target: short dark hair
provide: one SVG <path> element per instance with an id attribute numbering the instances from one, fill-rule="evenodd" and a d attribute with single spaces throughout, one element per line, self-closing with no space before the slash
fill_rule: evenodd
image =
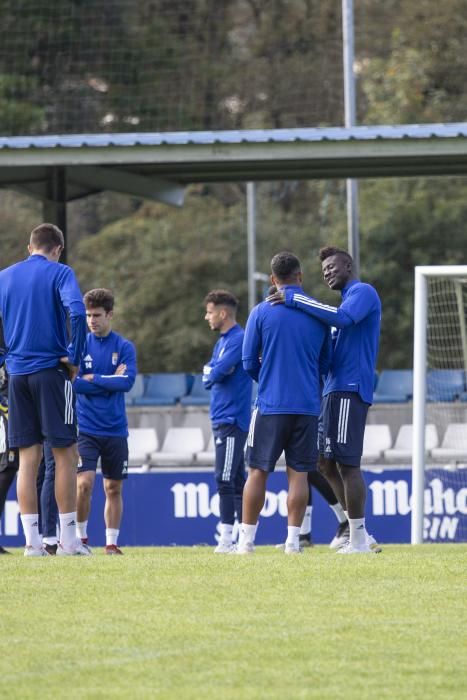
<path id="1" fill-rule="evenodd" d="M 349 253 L 346 250 L 332 246 L 322 247 L 319 251 L 318 256 L 321 262 L 322 262 L 329 257 L 336 255 L 340 255 L 346 258 L 349 262 L 353 264 L 353 259 Z"/>
<path id="2" fill-rule="evenodd" d="M 113 310 L 114 306 L 114 296 L 111 290 L 103 288 L 97 288 L 87 292 L 84 296 L 84 302 L 86 309 L 91 308 L 97 308 L 102 307 L 107 313 Z"/>
<path id="3" fill-rule="evenodd" d="M 239 302 L 236 296 L 232 293 L 226 290 L 222 289 L 214 289 L 209 292 L 206 296 L 204 300 L 204 305 L 211 303 L 217 306 L 229 306 L 235 310 L 238 308 Z"/>
<path id="4" fill-rule="evenodd" d="M 43 250 L 48 253 L 54 248 L 58 246 L 64 247 L 64 237 L 62 232 L 56 225 L 49 223 L 42 223 L 33 229 L 30 235 L 30 246 L 34 249 L 39 250 Z"/>
<path id="5" fill-rule="evenodd" d="M 275 254 L 271 261 L 271 272 L 279 281 L 284 281 L 294 277 L 301 272 L 301 264 L 299 259 L 293 254 L 286 251 Z"/>

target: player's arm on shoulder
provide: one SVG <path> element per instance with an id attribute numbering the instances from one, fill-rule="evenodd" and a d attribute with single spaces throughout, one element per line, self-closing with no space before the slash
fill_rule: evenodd
<path id="1" fill-rule="evenodd" d="M 285 306 L 295 308 L 319 320 L 328 325 L 338 328 L 344 328 L 350 326 L 354 321 L 343 306 L 335 307 L 331 305 L 325 304 L 301 292 L 296 292 L 293 290 L 286 290 L 285 297 Z"/>
<path id="2" fill-rule="evenodd" d="M 380 303 L 378 295 L 375 289 L 370 284 L 361 283 L 351 288 L 349 293 L 344 301 L 341 305 L 340 309 L 344 311 L 351 320 L 356 324 L 360 322 L 380 307 Z"/>
<path id="3" fill-rule="evenodd" d="M 261 365 L 260 356 L 262 343 L 261 336 L 261 325 L 259 315 L 260 306 L 256 306 L 252 311 L 248 319 L 243 340 L 242 353 L 242 361 L 244 370 L 256 381 L 258 381 Z"/>

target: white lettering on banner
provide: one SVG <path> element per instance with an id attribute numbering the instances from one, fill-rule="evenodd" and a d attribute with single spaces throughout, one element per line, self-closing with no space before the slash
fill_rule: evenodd
<path id="1" fill-rule="evenodd" d="M 456 535 L 459 518 L 451 518 L 446 516 L 442 518 L 437 517 L 429 518 L 424 518 L 424 540 L 434 540 L 443 539 L 454 540 Z"/>
<path id="2" fill-rule="evenodd" d="M 425 515 L 433 514 L 438 515 L 452 515 L 459 511 L 462 514 L 467 514 L 467 488 L 461 488 L 456 494 L 453 488 L 448 488 L 444 489 L 441 479 L 436 478 L 429 482 L 431 489 L 425 489 Z"/>
<path id="3" fill-rule="evenodd" d="M 368 486 L 372 493 L 373 511 L 373 515 L 395 515 L 397 514 L 406 515 L 410 512 L 411 508 L 407 481 L 403 480 L 394 481 L 388 480 L 384 482 L 375 480 Z"/>
<path id="4" fill-rule="evenodd" d="M 211 498 L 208 484 L 204 482 L 196 483 L 185 483 L 177 482 L 170 488 L 174 496 L 174 518 L 195 518 L 199 517 L 206 518 L 212 515 L 219 517 L 220 513 L 219 508 L 219 497 L 216 492 Z M 287 491 L 282 490 L 277 493 L 267 491 L 264 506 L 261 512 L 262 517 L 272 517 L 278 512 L 282 517 L 287 517 Z"/>
<path id="5" fill-rule="evenodd" d="M 402 480 L 394 481 L 390 480 L 384 481 L 375 480 L 369 485 L 373 498 L 373 515 L 407 515 L 411 510 L 411 496 L 409 499 L 409 489 L 407 481 Z M 453 515 L 457 513 L 467 516 L 467 487 L 460 488 L 457 492 L 451 487 L 444 489 L 442 479 L 436 478 L 429 482 L 429 487 L 424 490 L 424 509 L 425 515 Z"/>

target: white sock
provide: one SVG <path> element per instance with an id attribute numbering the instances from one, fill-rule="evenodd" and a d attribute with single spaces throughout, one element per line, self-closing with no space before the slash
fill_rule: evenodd
<path id="1" fill-rule="evenodd" d="M 299 548 L 299 543 L 300 527 L 296 526 L 288 526 L 287 529 L 288 533 L 286 543 L 296 548 Z"/>
<path id="2" fill-rule="evenodd" d="M 344 509 L 343 510 L 344 514 L 346 519 L 349 520 L 348 511 Z"/>
<path id="3" fill-rule="evenodd" d="M 59 514 L 60 530 L 60 543 L 64 549 L 72 549 L 76 543 L 76 512 L 70 512 L 72 513 Z"/>
<path id="4" fill-rule="evenodd" d="M 76 533 L 77 537 L 81 539 L 87 539 L 87 527 L 88 521 L 86 520 L 81 522 L 77 522 Z"/>
<path id="5" fill-rule="evenodd" d="M 339 523 L 343 523 L 344 522 L 348 519 L 346 513 L 339 502 L 333 505 L 330 505 L 330 507 L 334 512 Z"/>
<path id="6" fill-rule="evenodd" d="M 41 536 L 38 529 L 39 523 L 39 514 L 27 514 L 25 515 L 21 515 L 21 519 L 23 527 L 26 542 L 26 546 L 31 546 L 39 550 L 42 546 L 42 541 Z"/>
<path id="7" fill-rule="evenodd" d="M 304 517 L 301 526 L 300 531 L 300 535 L 308 535 L 311 531 L 312 506 L 307 506 L 306 508 Z"/>
<path id="8" fill-rule="evenodd" d="M 110 528 L 106 528 L 106 544 L 107 546 L 112 545 L 117 545 L 117 542 L 119 534 L 119 529 Z"/>
<path id="9" fill-rule="evenodd" d="M 257 524 L 254 525 L 242 523 L 240 529 L 240 537 L 239 542 L 240 546 L 246 543 L 254 543 L 257 528 Z"/>
<path id="10" fill-rule="evenodd" d="M 232 544 L 233 539 L 232 534 L 233 536 L 233 525 L 224 523 L 220 523 L 220 534 L 221 538 L 220 541 L 224 544 Z"/>
<path id="11" fill-rule="evenodd" d="M 366 544 L 366 539 L 365 518 L 359 518 L 357 519 L 349 519 L 350 533 L 350 542 L 352 547 L 358 547 Z"/>

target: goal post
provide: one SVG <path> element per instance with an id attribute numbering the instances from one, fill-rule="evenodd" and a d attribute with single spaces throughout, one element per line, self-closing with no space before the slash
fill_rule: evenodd
<path id="1" fill-rule="evenodd" d="M 467 285 L 467 265 L 447 265 L 445 266 L 416 266 L 415 272 L 414 327 L 413 390 L 413 434 L 412 457 L 412 501 L 411 544 L 419 544 L 423 542 L 426 454 L 425 441 L 425 427 L 427 420 L 427 369 L 460 369 L 467 372 L 467 342 L 466 319 Z M 456 333 L 455 343 L 443 327 L 441 318 L 443 314 L 442 308 L 436 309 L 429 316 L 429 286 L 436 280 L 449 280 L 448 302 L 450 322 Z M 440 327 L 439 338 L 439 345 L 436 349 L 435 360 L 431 364 L 428 347 L 430 323 Z M 450 352 L 454 345 L 455 353 Z"/>

